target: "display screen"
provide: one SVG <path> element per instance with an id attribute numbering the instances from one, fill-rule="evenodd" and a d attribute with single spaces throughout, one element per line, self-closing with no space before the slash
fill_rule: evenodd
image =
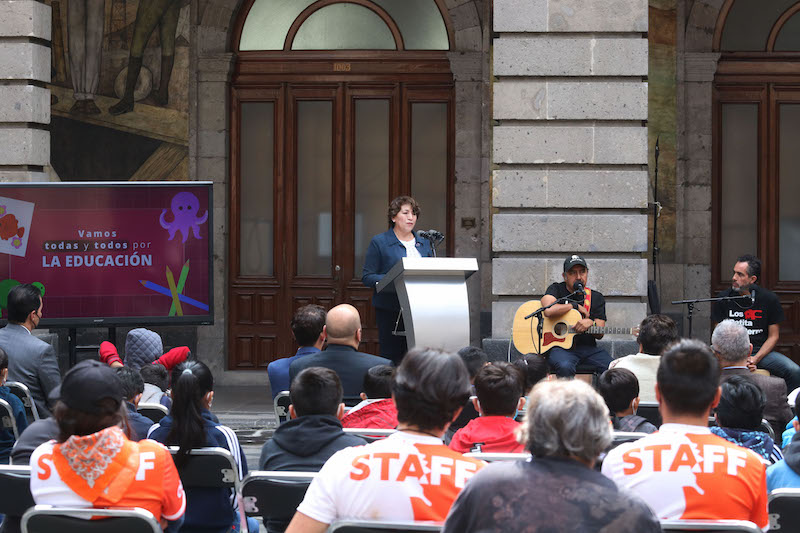
<path id="1" fill-rule="evenodd" d="M 12 287 L 21 283 L 33 283 L 44 291 L 42 326 L 108 326 L 118 324 L 210 324 L 213 318 L 211 265 L 212 191 L 210 182 L 143 183 L 139 182 L 99 182 L 90 184 L 78 183 L 0 184 L 0 305 L 3 319 L 7 319 L 7 296 Z"/>

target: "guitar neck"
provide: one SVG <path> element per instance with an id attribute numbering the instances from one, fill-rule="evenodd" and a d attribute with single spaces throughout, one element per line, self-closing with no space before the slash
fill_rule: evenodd
<path id="1" fill-rule="evenodd" d="M 592 334 L 612 334 L 631 335 L 635 334 L 635 328 L 611 327 L 605 327 L 593 326 L 588 328 L 585 333 Z M 570 333 L 575 333 L 574 328 L 570 328 Z"/>

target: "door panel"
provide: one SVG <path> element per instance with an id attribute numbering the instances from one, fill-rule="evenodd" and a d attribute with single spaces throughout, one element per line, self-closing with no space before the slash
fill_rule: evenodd
<path id="1" fill-rule="evenodd" d="M 274 359 L 293 355 L 297 348 L 288 326 L 296 308 L 312 303 L 328 308 L 344 302 L 355 306 L 362 318 L 362 351 L 380 353 L 372 299 L 372 289 L 361 285 L 361 271 L 369 240 L 387 227 L 387 204 L 396 195 L 413 193 L 410 156 L 416 153 L 416 188 L 424 198 L 429 218 L 438 220 L 436 228 L 451 236 L 453 164 L 452 151 L 452 87 L 405 90 L 402 83 L 344 84 L 284 84 L 279 88 L 234 91 L 232 119 L 232 173 L 231 258 L 230 316 L 230 369 L 261 369 Z M 416 108 L 417 135 L 411 136 L 411 118 Z M 255 242 L 253 251 L 241 249 Z"/>

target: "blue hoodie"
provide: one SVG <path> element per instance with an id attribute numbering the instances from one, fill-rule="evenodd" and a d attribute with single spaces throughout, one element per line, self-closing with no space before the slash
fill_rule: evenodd
<path id="1" fill-rule="evenodd" d="M 777 463 L 767 468 L 767 484 L 768 492 L 778 488 L 800 488 L 800 438 L 792 438 L 790 443 L 783 449 L 784 460 Z"/>
<path id="2" fill-rule="evenodd" d="M 182 527 L 188 530 L 213 530 L 220 531 L 238 522 L 236 496 L 233 490 L 208 488 L 185 488 L 187 505 L 184 522 Z M 247 473 L 246 458 L 235 434 L 231 429 L 218 423 L 214 416 L 210 411 L 203 409 L 202 414 L 205 424 L 207 447 L 220 447 L 230 451 L 238 467 L 238 475 L 241 480 Z M 147 437 L 167 445 L 166 440 L 173 422 L 171 414 L 162 419 L 159 423 L 152 426 Z"/>

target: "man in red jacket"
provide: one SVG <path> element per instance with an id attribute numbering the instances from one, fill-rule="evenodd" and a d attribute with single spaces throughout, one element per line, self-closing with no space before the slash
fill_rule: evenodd
<path id="1" fill-rule="evenodd" d="M 476 376 L 474 383 L 477 399 L 473 399 L 476 410 L 480 413 L 480 417 L 472 420 L 464 427 L 456 432 L 449 445 L 451 449 L 463 453 L 474 451 L 502 453 L 516 453 L 524 451 L 524 446 L 517 441 L 516 431 L 520 424 L 514 420 L 518 410 L 524 406 L 525 400 L 522 396 L 524 392 L 524 377 L 518 368 L 506 362 L 495 362 L 483 367 Z"/>

